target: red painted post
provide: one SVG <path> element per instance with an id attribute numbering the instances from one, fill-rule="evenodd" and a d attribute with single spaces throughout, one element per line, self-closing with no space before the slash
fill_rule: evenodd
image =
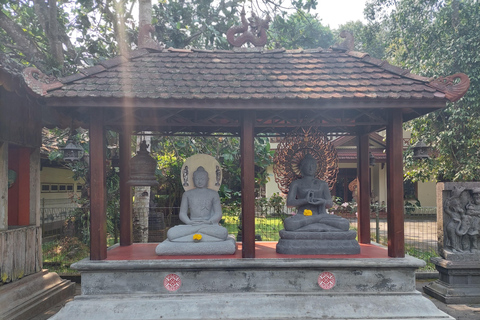
<path id="1" fill-rule="evenodd" d="M 255 111 L 245 111 L 243 117 L 241 135 L 241 162 L 242 184 L 242 258 L 255 258 L 255 194 L 254 190 L 255 186 L 254 163 L 254 131 Z"/>
<path id="2" fill-rule="evenodd" d="M 357 188 L 358 214 L 358 239 L 359 243 L 366 244 L 370 244 L 370 181 L 369 158 L 369 134 L 361 134 L 357 136 L 358 140 L 357 157 L 357 172 L 358 184 Z"/>
<path id="3" fill-rule="evenodd" d="M 125 183 L 129 180 L 130 172 L 131 146 L 131 137 L 130 132 L 124 132 L 119 133 L 119 138 L 120 150 L 119 154 L 120 158 L 120 200 L 120 246 L 130 246 L 133 242 L 133 233 L 132 210 L 132 188 Z"/>
<path id="4" fill-rule="evenodd" d="M 106 231 L 106 167 L 105 130 L 103 126 L 103 110 L 93 109 L 90 115 L 90 205 L 90 260 L 104 260 L 107 256 Z"/>
<path id="5" fill-rule="evenodd" d="M 387 145 L 387 215 L 388 241 L 388 253 L 389 257 L 396 257 L 400 258 L 405 256 L 404 235 L 404 217 L 403 164 L 403 141 L 402 112 L 399 108 L 390 111 L 387 129 L 387 135 L 386 139 Z"/>

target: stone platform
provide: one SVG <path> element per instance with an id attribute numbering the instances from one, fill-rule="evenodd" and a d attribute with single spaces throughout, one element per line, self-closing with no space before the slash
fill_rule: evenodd
<path id="1" fill-rule="evenodd" d="M 423 261 L 409 257 L 397 259 L 388 258 L 386 249 L 370 245 L 361 245 L 361 254 L 339 256 L 295 256 L 276 254 L 275 243 L 256 243 L 256 259 L 241 259 L 238 253 L 232 256 L 176 257 L 161 257 L 155 255 L 155 244 L 135 245 L 127 247 L 118 247 L 109 251 L 109 259 L 102 261 L 82 260 L 73 266 L 82 273 L 82 295 L 77 297 L 51 319 L 82 319 L 234 319 L 454 319 L 436 308 L 434 304 L 415 290 L 415 269 L 424 265 Z M 134 256 L 136 260 L 121 260 Z"/>

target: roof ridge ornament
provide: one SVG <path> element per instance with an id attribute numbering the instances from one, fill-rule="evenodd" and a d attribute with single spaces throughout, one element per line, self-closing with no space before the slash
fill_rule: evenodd
<path id="1" fill-rule="evenodd" d="M 428 83 L 427 85 L 444 93 L 446 98 L 452 102 L 456 102 L 465 95 L 469 88 L 470 84 L 469 78 L 466 74 L 462 73 L 458 73 L 450 76 L 442 77 L 438 78 Z"/>
<path id="2" fill-rule="evenodd" d="M 164 46 L 151 37 L 151 36 L 155 30 L 153 26 L 150 24 L 146 24 L 139 28 L 138 42 L 138 46 L 139 48 L 150 49 L 160 51 L 164 50 Z"/>
<path id="3" fill-rule="evenodd" d="M 28 67 L 23 70 L 23 77 L 26 84 L 28 88 L 36 94 L 41 96 L 45 96 L 49 90 L 60 89 L 63 85 L 63 83 L 59 82 L 55 77 L 46 75 L 39 70 L 33 67 Z"/>
<path id="4" fill-rule="evenodd" d="M 269 15 L 264 19 L 257 17 L 252 11 L 252 17 L 247 20 L 245 17 L 245 9 L 243 8 L 241 13 L 241 17 L 242 25 L 234 26 L 230 28 L 227 32 L 227 39 L 230 44 L 235 47 L 240 47 L 248 41 L 256 47 L 262 47 L 266 44 L 267 40 L 267 35 L 266 31 L 269 27 L 269 23 L 271 19 Z M 243 33 L 237 37 L 234 36 L 239 33 Z"/>
<path id="5" fill-rule="evenodd" d="M 354 50 L 354 44 L 355 46 L 354 38 L 353 34 L 349 31 L 345 30 L 342 30 L 339 36 L 344 39 L 345 39 L 342 43 L 338 43 L 334 45 L 330 48 L 335 49 L 350 51 Z"/>

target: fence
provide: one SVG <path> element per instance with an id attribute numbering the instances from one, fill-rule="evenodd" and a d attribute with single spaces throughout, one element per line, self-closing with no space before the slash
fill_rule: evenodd
<path id="1" fill-rule="evenodd" d="M 435 251 L 437 246 L 436 207 L 423 207 L 417 208 L 405 207 L 405 244 L 424 251 Z M 279 232 L 283 227 L 283 220 L 294 213 L 288 208 L 273 210 L 270 206 L 256 209 L 255 220 L 256 240 L 261 241 L 279 241 Z M 156 207 L 149 210 L 149 242 L 160 242 L 166 239 L 168 229 L 181 223 L 178 216 L 179 208 Z M 42 209 L 41 221 L 43 230 L 43 237 L 58 236 L 62 235 L 65 220 L 74 212 L 75 208 L 69 207 L 51 207 Z M 383 244 L 387 244 L 387 222 L 385 209 L 372 207 L 371 222 L 371 237 L 373 241 Z M 238 207 L 223 207 L 223 217 L 220 223 L 227 228 L 228 232 L 241 242 L 241 215 Z M 351 228 L 356 229 L 357 223 L 355 211 L 336 212 L 337 215 L 347 218 L 351 224 Z"/>

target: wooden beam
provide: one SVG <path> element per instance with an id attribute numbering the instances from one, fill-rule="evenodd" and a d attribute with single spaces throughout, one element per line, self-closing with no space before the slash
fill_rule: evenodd
<path id="1" fill-rule="evenodd" d="M 103 110 L 99 109 L 92 109 L 90 115 L 90 205 L 90 260 L 104 260 L 107 256 L 106 231 L 106 195 L 107 191 L 106 186 L 106 159 L 105 130 L 103 124 Z"/>
<path id="2" fill-rule="evenodd" d="M 242 193 L 242 258 L 255 258 L 255 194 L 254 190 L 255 186 L 254 159 L 254 134 L 255 112 L 251 111 L 245 111 L 243 117 L 241 135 L 241 155 Z"/>
<path id="3" fill-rule="evenodd" d="M 369 156 L 369 134 L 366 133 L 358 135 L 357 162 L 357 173 L 358 183 L 357 190 L 358 212 L 358 239 L 359 243 L 366 244 L 370 244 L 370 179 Z"/>
<path id="4" fill-rule="evenodd" d="M 388 255 L 391 257 L 405 257 L 404 234 L 404 201 L 403 197 L 404 193 L 403 188 L 403 139 L 402 116 L 402 111 L 398 109 L 390 111 L 389 123 L 387 127 L 386 147 L 387 155 L 387 214 L 388 244 Z"/>
<path id="5" fill-rule="evenodd" d="M 127 130 L 125 130 L 119 134 L 120 155 L 120 246 L 127 246 L 133 244 L 133 233 L 132 210 L 132 188 L 125 183 L 129 180 L 130 172 L 131 146 L 131 133 Z"/>

